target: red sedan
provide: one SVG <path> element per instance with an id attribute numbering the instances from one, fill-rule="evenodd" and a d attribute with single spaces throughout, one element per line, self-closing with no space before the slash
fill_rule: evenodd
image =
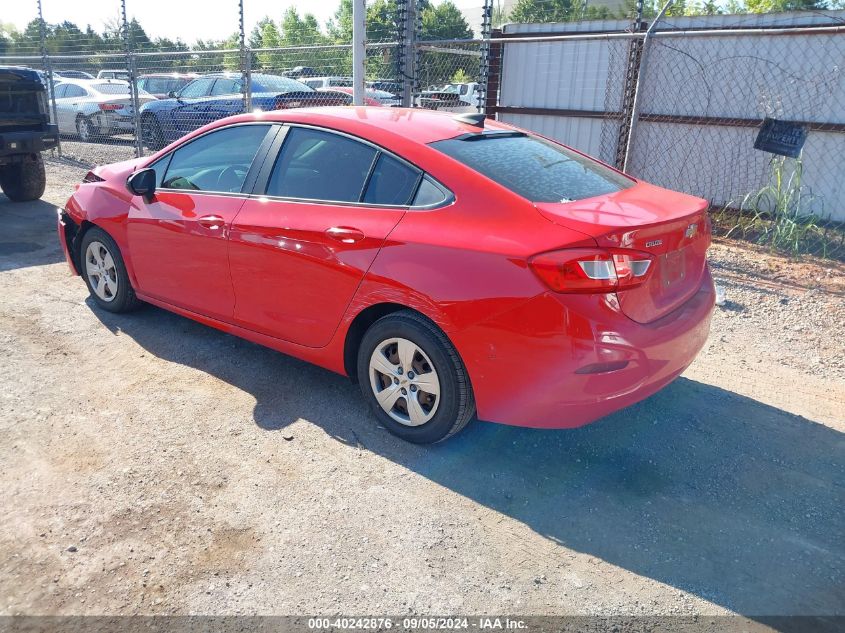
<path id="1" fill-rule="evenodd" d="M 59 233 L 70 267 L 84 278 L 94 302 L 105 311 L 124 312 L 145 301 L 356 379 L 380 423 L 405 440 L 422 443 L 444 440 L 474 417 L 507 424 L 551 428 L 577 427 L 647 397 L 673 380 L 691 363 L 707 336 L 715 293 L 705 257 L 711 233 L 704 200 L 639 182 L 572 149 L 502 123 L 422 110 L 349 107 L 293 110 L 242 115 L 214 122 L 148 157 L 97 168 L 89 173 L 60 214 Z"/>

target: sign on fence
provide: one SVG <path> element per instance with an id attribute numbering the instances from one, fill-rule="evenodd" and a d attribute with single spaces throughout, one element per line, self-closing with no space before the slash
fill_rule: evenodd
<path id="1" fill-rule="evenodd" d="M 794 158 L 799 156 L 807 136 L 807 127 L 801 124 L 769 118 L 765 118 L 759 131 L 754 144 L 755 149 Z"/>

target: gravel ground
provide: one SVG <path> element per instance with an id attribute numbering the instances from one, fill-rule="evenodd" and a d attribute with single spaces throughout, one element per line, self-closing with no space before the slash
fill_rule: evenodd
<path id="1" fill-rule="evenodd" d="M 151 307 L 123 317 L 94 310 L 81 280 L 70 276 L 56 245 L 55 212 L 87 169 L 50 160 L 44 202 L 14 205 L 0 198 L 0 381 L 0 478 L 6 501 L 0 527 L 0 614 L 271 613 L 395 613 L 665 614 L 830 615 L 845 612 L 845 524 L 841 510 L 845 502 L 845 368 L 843 267 L 821 262 L 790 263 L 738 244 L 722 242 L 712 248 L 713 270 L 729 301 L 715 313 L 710 344 L 683 377 L 648 400 L 587 427 L 570 431 L 537 431 L 476 423 L 444 446 L 418 447 L 397 441 L 371 421 L 355 387 L 338 376 Z"/>

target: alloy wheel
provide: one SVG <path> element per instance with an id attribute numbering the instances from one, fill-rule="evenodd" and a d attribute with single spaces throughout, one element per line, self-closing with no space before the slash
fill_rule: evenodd
<path id="1" fill-rule="evenodd" d="M 100 299 L 106 302 L 113 301 L 118 291 L 118 278 L 113 257 L 105 245 L 98 241 L 92 241 L 88 246 L 85 253 L 85 271 L 93 291 Z"/>
<path id="2" fill-rule="evenodd" d="M 428 355 L 416 344 L 406 338 L 391 338 L 383 341 L 374 349 L 369 362 L 370 383 L 374 394 L 380 406 L 392 419 L 406 426 L 420 426 L 430 421 L 435 415 L 440 399 L 440 381 L 436 370 Z"/>

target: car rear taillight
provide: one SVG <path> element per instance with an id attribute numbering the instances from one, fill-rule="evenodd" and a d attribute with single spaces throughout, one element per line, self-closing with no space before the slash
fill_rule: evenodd
<path id="1" fill-rule="evenodd" d="M 565 293 L 605 293 L 622 291 L 637 287 L 646 281 L 652 268 L 653 256 L 644 252 L 627 249 L 578 248 L 554 251 L 540 254 L 529 259 L 529 264 L 536 275 L 550 288 L 556 292 Z"/>
<path id="2" fill-rule="evenodd" d="M 112 111 L 116 110 L 123 109 L 124 105 L 122 104 L 100 103 L 99 107 L 101 111 Z"/>
<path id="3" fill-rule="evenodd" d="M 84 177 L 82 183 L 88 183 L 103 182 L 104 179 L 95 174 L 93 171 L 88 171 Z"/>

